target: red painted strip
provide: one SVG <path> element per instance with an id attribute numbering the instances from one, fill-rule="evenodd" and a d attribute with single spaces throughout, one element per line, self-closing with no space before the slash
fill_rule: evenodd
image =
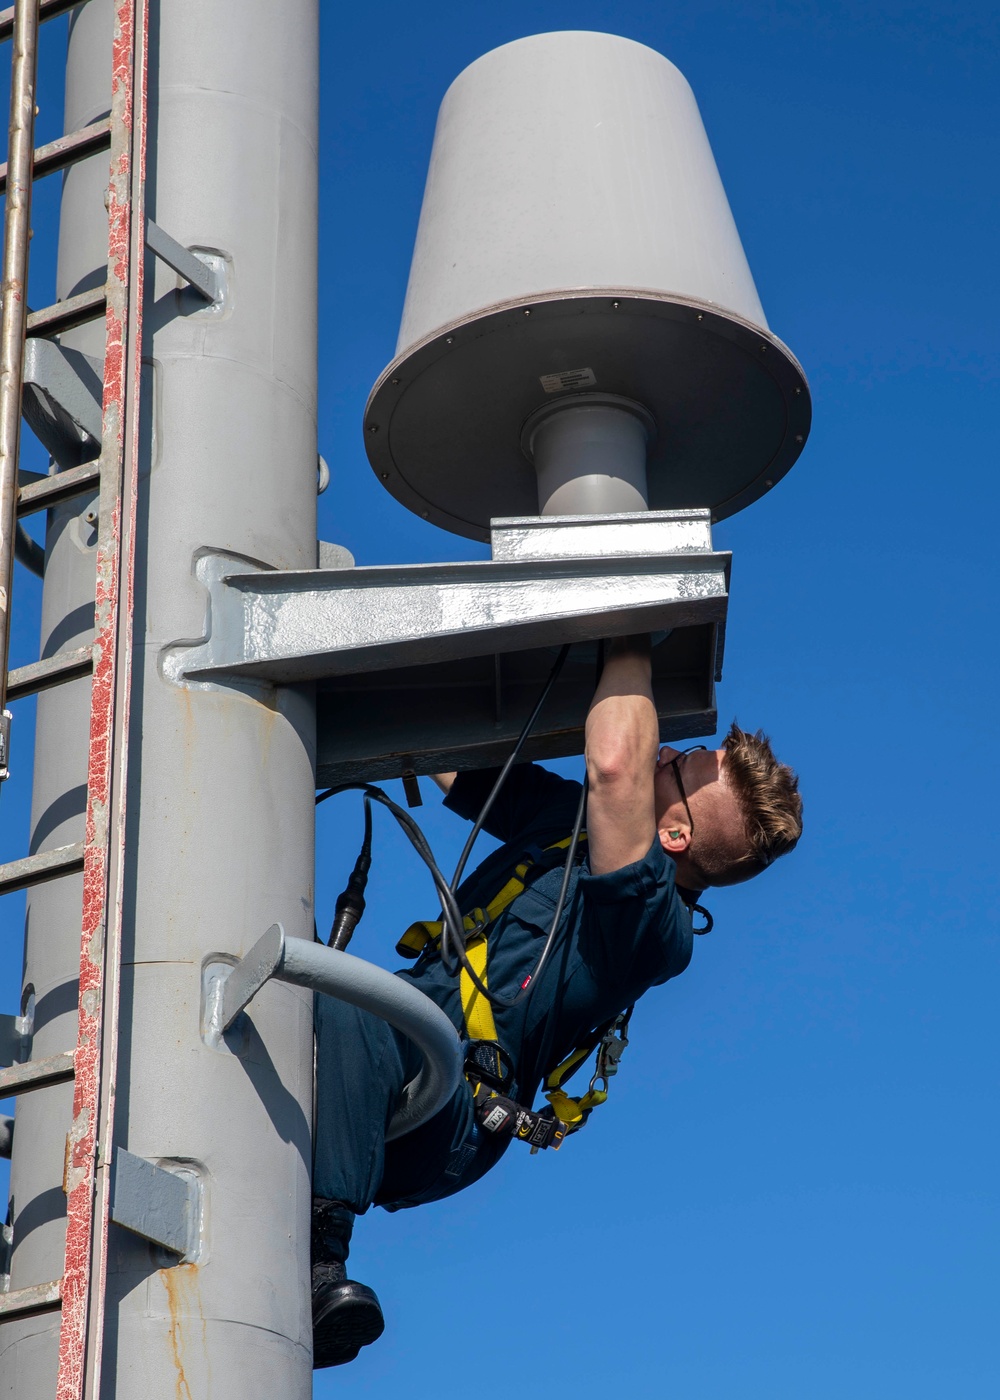
<path id="1" fill-rule="evenodd" d="M 146 0 L 118 0 L 112 63 L 112 148 L 109 190 L 109 236 L 102 458 L 102 517 L 97 555 L 96 626 L 89 755 L 75 1093 L 66 1169 L 67 1227 L 57 1400 L 83 1400 L 84 1394 L 97 1396 L 100 1380 L 108 1232 L 107 1190 L 96 1188 L 99 1132 L 106 1135 L 113 1109 L 121 899 L 120 878 L 109 888 L 110 870 L 120 871 L 125 828 L 124 743 L 120 772 L 114 772 L 116 738 L 126 734 L 134 588 L 134 522 L 137 485 L 136 437 L 138 425 L 143 260 L 135 232 L 142 229 L 141 191 L 145 167 Z M 107 1078 L 102 1103 L 102 1040 Z M 137 131 L 133 121 L 137 95 L 141 123 Z"/>

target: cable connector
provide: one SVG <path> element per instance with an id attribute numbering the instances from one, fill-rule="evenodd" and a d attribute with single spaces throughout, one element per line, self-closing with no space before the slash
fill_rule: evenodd
<path id="1" fill-rule="evenodd" d="M 345 888 L 336 900 L 334 918 L 328 943 L 331 948 L 341 951 L 346 949 L 365 911 L 366 903 L 364 896 L 371 865 L 372 821 L 370 800 L 366 794 L 364 801 L 365 824 L 364 837 L 356 863 Z"/>

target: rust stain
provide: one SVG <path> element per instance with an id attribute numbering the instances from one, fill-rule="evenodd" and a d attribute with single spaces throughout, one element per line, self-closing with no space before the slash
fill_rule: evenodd
<path id="1" fill-rule="evenodd" d="M 176 1373 L 175 1392 L 176 1400 L 193 1400 L 193 1394 L 185 1372 L 183 1355 L 185 1343 L 183 1328 L 184 1319 L 196 1311 L 201 1320 L 201 1332 L 204 1346 L 206 1331 L 198 1286 L 198 1266 L 190 1262 L 159 1270 L 166 1291 L 169 1315 L 168 1337 Z"/>

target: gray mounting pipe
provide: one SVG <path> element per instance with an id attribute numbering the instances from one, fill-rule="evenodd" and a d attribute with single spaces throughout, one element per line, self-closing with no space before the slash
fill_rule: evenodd
<path id="1" fill-rule="evenodd" d="M 225 1031 L 267 981 L 275 979 L 338 998 L 382 1018 L 412 1041 L 423 1055 L 423 1065 L 415 1078 L 403 1087 L 398 1108 L 385 1135 L 388 1141 L 410 1132 L 444 1106 L 459 1085 L 463 1069 L 463 1054 L 458 1032 L 442 1010 L 412 984 L 379 967 L 347 953 L 310 940 L 286 936 L 280 924 L 273 924 L 227 976 L 221 998 L 210 1018 L 219 1034 Z"/>
<path id="2" fill-rule="evenodd" d="M 546 515 L 634 513 L 648 509 L 647 445 L 656 433 L 652 416 L 639 404 L 616 395 L 596 394 L 573 394 L 540 408 L 526 421 L 521 438 L 522 451 L 534 465 L 537 477 L 539 514 Z"/>

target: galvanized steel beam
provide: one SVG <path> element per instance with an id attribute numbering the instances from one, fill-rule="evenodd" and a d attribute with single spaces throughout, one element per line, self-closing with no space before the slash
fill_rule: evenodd
<path id="1" fill-rule="evenodd" d="M 534 532 L 522 522 L 495 529 L 495 559 L 485 562 L 388 566 L 295 572 L 263 572 L 216 555 L 203 556 L 197 570 L 211 597 L 206 641 L 201 647 L 173 650 L 164 662 L 167 673 L 176 679 L 247 678 L 289 683 L 598 639 L 607 636 L 723 622 L 726 611 L 730 555 L 690 545 L 691 511 L 605 520 L 602 531 L 571 517 L 565 527 L 567 551 L 558 553 L 560 522 L 552 517 L 544 519 L 545 545 L 539 548 Z M 634 533 L 639 548 L 628 548 Z"/>

